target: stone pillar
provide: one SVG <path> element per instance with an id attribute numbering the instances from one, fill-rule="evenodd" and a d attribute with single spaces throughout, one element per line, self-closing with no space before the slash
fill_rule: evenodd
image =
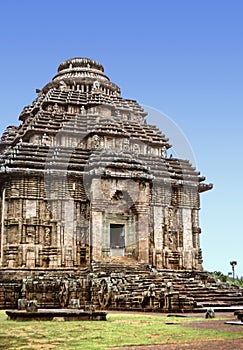
<path id="1" fill-rule="evenodd" d="M 153 214 L 154 218 L 153 223 L 154 221 L 154 228 L 153 226 L 154 232 L 154 236 L 155 254 L 155 258 L 156 268 L 162 268 L 163 263 L 162 262 L 163 239 L 163 207 L 161 206 L 154 206 L 153 209 Z"/>
<path id="2" fill-rule="evenodd" d="M 137 212 L 137 229 L 138 251 L 138 260 L 142 263 L 149 264 L 149 252 L 150 230 L 150 186 L 149 182 L 145 183 L 144 182 L 140 184 L 137 202 L 136 206 Z"/>
<path id="3" fill-rule="evenodd" d="M 183 212 L 183 219 L 184 237 L 184 248 L 185 250 L 189 250 L 191 251 L 193 247 L 192 236 L 192 232 L 191 215 L 191 209 L 185 209 L 184 207 Z"/>
<path id="4" fill-rule="evenodd" d="M 73 238 L 74 232 L 74 204 L 73 200 L 66 200 L 68 201 L 64 201 L 64 217 L 63 215 L 64 223 L 64 245 L 73 249 L 73 244 L 74 236 Z"/>
<path id="5" fill-rule="evenodd" d="M 137 256 L 137 244 L 136 231 L 135 227 L 134 220 L 130 215 L 129 217 L 126 224 L 126 254 L 134 256 Z"/>
<path id="6" fill-rule="evenodd" d="M 102 257 L 109 257 L 110 255 L 110 233 L 109 220 L 105 217 L 103 221 L 102 238 Z"/>
<path id="7" fill-rule="evenodd" d="M 137 229 L 138 249 L 138 258 L 139 262 L 147 264 L 149 264 L 149 215 L 147 210 L 143 210 L 145 211 L 140 211 L 138 214 Z"/>
<path id="8" fill-rule="evenodd" d="M 189 208 L 184 208 L 182 209 L 183 219 L 184 240 L 184 268 L 191 269 L 193 266 L 193 261 L 192 252 L 193 248 L 192 231 L 192 218 L 191 209 Z"/>
<path id="9" fill-rule="evenodd" d="M 92 256 L 92 260 L 97 261 L 101 260 L 102 256 L 102 239 L 103 227 L 103 223 L 102 221 L 103 217 L 102 212 L 96 211 L 92 211 L 91 214 L 91 236 Z"/>
<path id="10" fill-rule="evenodd" d="M 103 216 L 104 208 L 102 204 L 104 196 L 101 186 L 102 186 L 100 178 L 96 178 L 94 177 L 91 184 L 90 189 L 91 208 L 90 213 L 90 231 L 91 245 L 92 253 L 91 260 L 98 261 L 102 260 L 103 233 Z"/>

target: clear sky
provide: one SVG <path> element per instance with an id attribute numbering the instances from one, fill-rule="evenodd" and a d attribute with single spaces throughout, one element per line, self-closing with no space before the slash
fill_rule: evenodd
<path id="1" fill-rule="evenodd" d="M 189 141 L 196 158 L 197 166 L 201 173 L 207 177 L 207 181 L 214 184 L 214 190 L 202 194 L 201 209 L 201 242 L 204 259 L 204 268 L 211 271 L 219 270 L 227 274 L 230 270 L 230 260 L 237 260 L 236 274 L 243 277 L 243 189 L 242 185 L 243 171 L 243 97 L 243 1 L 237 0 L 89 0 L 9 0 L 0 2 L 0 43 L 1 47 L 0 64 L 0 134 L 9 125 L 18 125 L 18 117 L 24 106 L 30 104 L 36 97 L 35 89 L 43 87 L 56 73 L 58 65 L 63 61 L 72 57 L 88 57 L 99 61 L 105 68 L 106 75 L 121 88 L 123 97 L 134 99 L 140 103 L 156 109 L 164 113 L 178 125 Z M 159 118 L 157 124 L 163 132 L 163 124 Z"/>

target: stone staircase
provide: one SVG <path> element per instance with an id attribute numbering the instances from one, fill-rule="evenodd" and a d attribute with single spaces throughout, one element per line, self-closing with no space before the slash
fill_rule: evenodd
<path id="1" fill-rule="evenodd" d="M 177 311 L 190 310 L 206 307 L 227 307 L 243 305 L 243 289 L 236 286 L 218 282 L 207 272 L 181 271 L 173 271 L 169 270 L 157 271 L 145 265 L 127 266 L 123 264 L 111 262 L 108 267 L 107 264 L 93 264 L 93 272 L 97 276 L 98 296 L 93 293 L 93 298 L 97 307 L 112 309 L 127 309 L 131 310 L 138 309 L 165 311 L 173 310 Z M 103 287 L 98 283 L 103 282 Z"/>
<path id="2" fill-rule="evenodd" d="M 243 305 L 243 289 L 236 286 L 218 282 L 213 279 L 210 275 L 204 275 L 204 279 L 201 279 L 200 272 L 196 277 L 196 279 L 189 279 L 185 280 L 183 277 L 179 276 L 174 280 L 174 284 L 177 291 L 184 293 L 190 297 L 193 297 L 196 302 L 198 306 L 209 307 L 217 306 L 220 307 L 226 307 L 230 306 Z"/>

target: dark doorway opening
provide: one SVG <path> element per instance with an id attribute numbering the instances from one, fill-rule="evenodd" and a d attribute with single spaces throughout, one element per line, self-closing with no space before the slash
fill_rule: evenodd
<path id="1" fill-rule="evenodd" d="M 121 224 L 110 224 L 110 246 L 111 256 L 123 256 L 125 251 L 125 226 Z"/>

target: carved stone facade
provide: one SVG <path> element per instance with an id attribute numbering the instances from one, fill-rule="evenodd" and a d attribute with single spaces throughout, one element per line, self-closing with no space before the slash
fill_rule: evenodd
<path id="1" fill-rule="evenodd" d="M 55 269 L 80 269 L 91 266 L 92 261 L 106 263 L 118 259 L 127 259 L 134 264 L 138 262 L 150 265 L 158 269 L 171 269 L 176 270 L 189 269 L 202 270 L 202 256 L 200 246 L 199 205 L 199 194 L 211 188 L 187 160 L 167 157 L 166 151 L 171 147 L 166 137 L 154 126 L 148 125 L 145 120 L 146 114 L 137 101 L 121 98 L 119 87 L 112 83 L 104 73 L 104 69 L 98 62 L 84 58 L 74 58 L 64 62 L 59 66 L 57 75 L 42 90 L 38 90 L 38 98 L 29 106 L 25 107 L 19 117 L 21 124 L 17 127 L 9 126 L 2 136 L 0 146 L 0 211 L 1 215 L 0 268 Z"/>

